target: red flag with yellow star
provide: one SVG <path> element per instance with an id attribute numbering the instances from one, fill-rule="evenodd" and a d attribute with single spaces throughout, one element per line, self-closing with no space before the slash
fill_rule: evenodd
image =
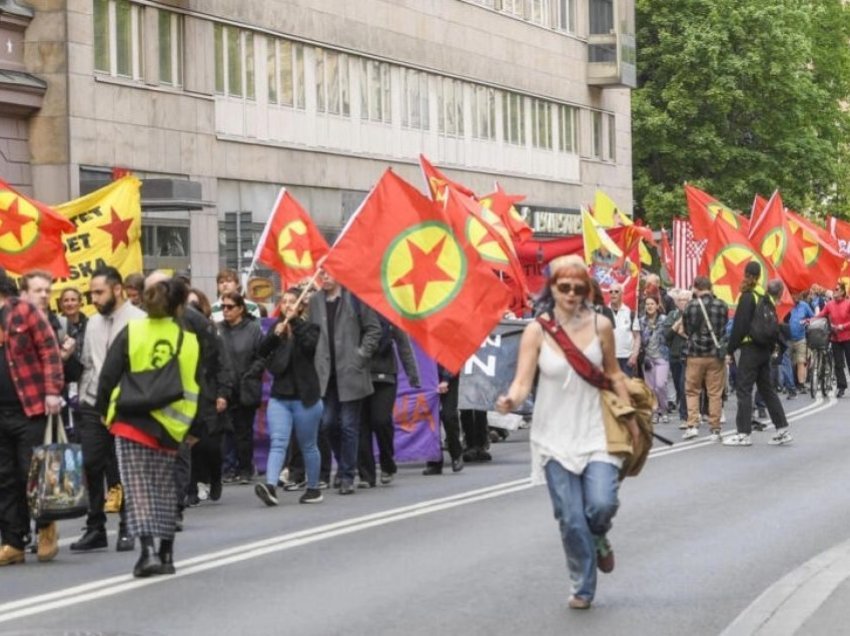
<path id="1" fill-rule="evenodd" d="M 259 245 L 257 260 L 278 272 L 284 285 L 294 284 L 315 273 L 317 261 L 330 250 L 328 244 L 306 211 L 286 189 L 282 188 L 265 228 Z"/>
<path id="2" fill-rule="evenodd" d="M 430 163 L 424 155 L 420 154 L 420 164 L 431 198 L 435 201 L 443 202 L 445 199 L 445 188 L 450 187 L 462 194 L 472 198 L 476 198 L 475 194 L 472 190 L 461 184 L 448 178 L 439 170 Z"/>
<path id="3" fill-rule="evenodd" d="M 802 250 L 793 236 L 788 224 L 780 194 L 776 190 L 751 224 L 748 236 L 751 243 L 776 270 L 793 294 L 809 288 L 813 282 L 805 267 Z"/>
<path id="4" fill-rule="evenodd" d="M 514 242 L 522 243 L 532 238 L 533 232 L 516 209 L 515 204 L 525 199 L 525 195 L 513 195 L 506 193 L 500 185 L 496 182 L 496 191 L 478 198 L 482 207 L 490 210 L 497 215 L 508 230 Z"/>
<path id="5" fill-rule="evenodd" d="M 760 263 L 762 273 L 759 284 L 762 289 L 766 288 L 767 280 L 780 278 L 770 260 L 765 258 L 752 245 L 745 234 L 728 223 L 718 219 L 713 225 L 697 272 L 710 278 L 714 295 L 724 301 L 733 311 L 737 306 L 746 265 L 751 261 Z M 794 304 L 786 286 L 780 300 L 776 306 L 778 315 L 781 319 L 793 308 Z"/>
<path id="6" fill-rule="evenodd" d="M 442 206 L 431 201 L 389 169 L 374 188 L 331 249 L 323 265 L 333 277 L 364 302 L 415 339 L 425 352 L 450 371 L 457 372 L 482 343 L 501 318 L 510 301 L 509 291 L 493 274 L 490 267 L 463 234 L 455 231 Z"/>
<path id="7" fill-rule="evenodd" d="M 689 184 L 684 185 L 690 219 L 695 239 L 702 240 L 707 239 L 712 232 L 712 228 L 715 220 L 719 218 L 733 229 L 746 235 L 749 230 L 749 222 L 745 217 L 731 209 L 707 193 Z"/>
<path id="8" fill-rule="evenodd" d="M 67 276 L 69 270 L 61 234 L 75 231 L 74 224 L 50 207 L 16 191 L 4 181 L 0 179 L 0 265 L 12 272 L 22 274 L 35 269 L 47 271 L 55 276 Z"/>

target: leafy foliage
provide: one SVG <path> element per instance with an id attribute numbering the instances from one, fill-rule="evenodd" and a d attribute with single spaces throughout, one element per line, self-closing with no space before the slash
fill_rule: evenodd
<path id="1" fill-rule="evenodd" d="M 850 213 L 850 148 L 847 143 L 850 130 L 850 7 L 838 0 L 637 0 L 639 88 L 632 95 L 636 211 L 654 225 L 667 225 L 673 215 L 682 214 L 685 208 L 682 186 L 686 180 L 706 190 L 733 207 L 748 212 L 755 192 L 768 195 L 778 187 L 788 207 L 817 216 Z"/>

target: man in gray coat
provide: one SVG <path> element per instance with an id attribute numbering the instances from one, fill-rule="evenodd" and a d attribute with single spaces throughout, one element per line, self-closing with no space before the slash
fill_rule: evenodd
<path id="1" fill-rule="evenodd" d="M 362 400 L 374 392 L 370 371 L 370 359 L 377 348 L 381 337 L 381 328 L 376 312 L 355 298 L 324 270 L 320 275 L 322 289 L 311 297 L 309 308 L 309 319 L 321 328 L 315 355 L 315 364 L 324 402 L 324 409 L 321 423 L 320 448 L 322 455 L 322 478 L 327 482 L 330 472 L 330 454 L 327 439 L 338 462 L 339 494 L 352 494 L 355 473 L 357 466 Z"/>

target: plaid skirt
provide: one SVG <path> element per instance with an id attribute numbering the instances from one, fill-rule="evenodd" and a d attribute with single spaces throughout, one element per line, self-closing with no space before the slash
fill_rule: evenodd
<path id="1" fill-rule="evenodd" d="M 131 536 L 149 536 L 166 539 L 174 539 L 178 503 L 175 479 L 175 454 L 157 450 L 121 437 L 116 437 L 116 450 L 122 484 L 124 489 L 128 531 Z"/>

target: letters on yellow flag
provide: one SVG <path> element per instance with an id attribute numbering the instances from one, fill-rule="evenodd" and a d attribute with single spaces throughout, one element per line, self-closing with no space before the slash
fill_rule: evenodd
<path id="1" fill-rule="evenodd" d="M 92 273 L 99 267 L 105 265 L 114 267 L 125 277 L 129 274 L 143 271 L 141 244 L 141 216 L 140 193 L 141 181 L 129 174 L 85 196 L 54 207 L 57 211 L 71 220 L 76 227 L 76 233 L 64 235 L 67 262 L 70 269 L 69 277 L 56 280 L 53 285 L 54 295 L 51 305 L 56 308 L 61 290 L 71 287 L 79 289 L 83 296 L 83 311 L 90 316 L 95 310 L 90 303 L 89 286 Z"/>

